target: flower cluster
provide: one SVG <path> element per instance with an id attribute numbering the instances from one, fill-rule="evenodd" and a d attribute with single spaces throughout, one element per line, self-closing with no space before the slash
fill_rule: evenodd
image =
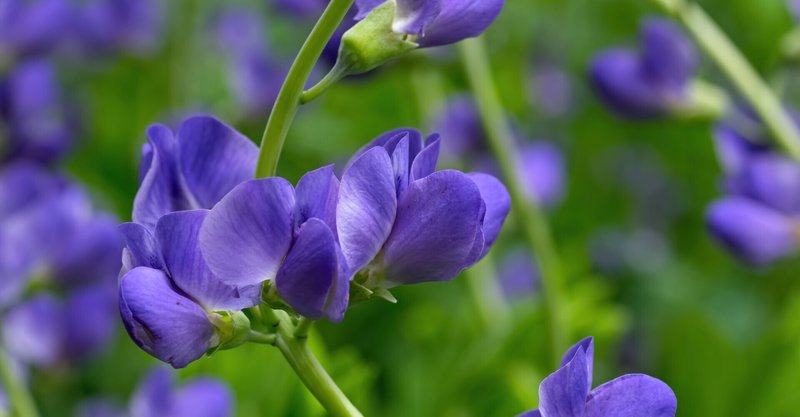
<path id="1" fill-rule="evenodd" d="M 208 350 L 236 346 L 238 324 L 250 325 L 238 310 L 260 304 L 262 298 L 311 319 L 342 320 L 348 306 L 351 279 L 368 292 L 383 292 L 394 285 L 449 280 L 484 256 L 497 237 L 510 207 L 510 198 L 504 186 L 491 175 L 448 170 L 436 171 L 440 142 L 437 134 L 424 140 L 418 130 L 400 129 L 383 134 L 358 151 L 347 165 L 340 180 L 330 165 L 305 174 L 294 187 L 281 177 L 250 180 L 257 148 L 233 129 L 210 117 L 188 118 L 176 135 L 163 126 L 150 127 L 143 160 L 143 174 L 133 213 L 134 222 L 120 226 L 126 238 L 125 264 L 120 285 L 120 310 L 130 336 L 143 350 L 179 368 L 202 356 Z M 262 293 L 263 283 L 269 282 L 269 290 Z"/>
<path id="2" fill-rule="evenodd" d="M 4 311 L 2 326 L 5 347 L 18 361 L 43 366 L 53 366 L 60 362 L 90 357 L 108 343 L 115 327 L 113 313 L 116 308 L 114 294 L 115 280 L 120 267 L 119 254 L 121 246 L 116 230 L 116 220 L 104 214 L 95 212 L 83 190 L 79 186 L 30 163 L 17 162 L 0 170 L 0 276 L 0 306 Z"/>
<path id="3" fill-rule="evenodd" d="M 738 258 L 749 264 L 762 265 L 770 263 L 794 253 L 800 244 L 799 223 L 800 217 L 800 165 L 768 146 L 762 138 L 763 132 L 759 132 L 760 126 L 757 121 L 749 127 L 756 130 L 743 135 L 744 127 L 736 128 L 729 124 L 721 124 L 716 128 L 715 135 L 719 156 L 726 175 L 724 187 L 728 195 L 716 201 L 708 208 L 707 223 L 710 231 L 722 245 Z"/>
<path id="4" fill-rule="evenodd" d="M 86 401 L 82 404 L 76 414 L 79 417 L 226 417 L 233 415 L 233 398 L 229 388 L 219 381 L 209 378 L 196 378 L 179 388 L 175 388 L 174 373 L 166 369 L 158 368 L 152 371 L 142 380 L 131 398 L 129 406 L 125 408 L 119 407 L 111 401 L 106 399 L 94 399 Z"/>
<path id="5" fill-rule="evenodd" d="M 641 49 L 640 53 L 626 49 L 614 49 L 600 53 L 594 60 L 591 69 L 591 79 L 600 98 L 614 111 L 622 117 L 635 118 L 651 118 L 666 115 L 688 104 L 688 90 L 695 73 L 698 60 L 696 51 L 692 43 L 675 24 L 668 21 L 652 18 L 644 21 L 640 29 Z"/>
<path id="6" fill-rule="evenodd" d="M 674 417 L 677 409 L 677 401 L 673 392 L 664 382 L 644 374 L 627 374 L 592 389 L 594 350 L 593 338 L 589 337 L 572 346 L 564 356 L 560 368 L 542 381 L 539 387 L 539 409 L 523 413 L 520 417 Z"/>

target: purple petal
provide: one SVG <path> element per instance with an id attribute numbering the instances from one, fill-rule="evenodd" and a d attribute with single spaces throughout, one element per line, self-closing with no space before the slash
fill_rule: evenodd
<path id="1" fill-rule="evenodd" d="M 124 223 L 119 225 L 119 230 L 123 238 L 127 251 L 132 262 L 130 268 L 141 266 L 157 269 L 164 269 L 164 262 L 161 254 L 161 250 L 155 237 L 146 227 L 137 223 Z"/>
<path id="2" fill-rule="evenodd" d="M 398 202 L 397 217 L 394 227 L 386 243 L 382 258 L 386 269 L 386 278 L 392 282 L 408 284 L 429 281 L 438 281 L 451 279 L 465 267 L 477 235 L 480 231 L 482 202 L 480 192 L 476 184 L 466 175 L 457 171 L 447 171 L 434 173 L 411 184 Z"/>
<path id="3" fill-rule="evenodd" d="M 357 20 L 360 20 L 366 17 L 373 9 L 386 2 L 388 0 L 355 0 L 355 4 L 358 10 L 356 17 Z"/>
<path id="4" fill-rule="evenodd" d="M 181 368 L 198 359 L 209 349 L 215 330 L 203 308 L 191 300 L 179 294 L 162 271 L 138 266 L 129 272 L 121 279 L 119 296 L 120 312 L 127 331 L 137 345 L 151 355 L 177 368 Z"/>
<path id="5" fill-rule="evenodd" d="M 233 403 L 233 396 L 229 388 L 220 382 L 209 378 L 204 378 L 200 379 L 196 379 L 180 389 L 175 393 L 169 412 L 164 414 L 173 417 L 228 417 L 232 415 Z"/>
<path id="6" fill-rule="evenodd" d="M 395 16 L 392 26 L 392 30 L 398 33 L 414 35 L 424 35 L 427 27 L 440 13 L 442 6 L 442 0 L 397 0 Z"/>
<path id="7" fill-rule="evenodd" d="M 311 218 L 317 218 L 323 220 L 331 229 L 335 234 L 336 228 L 336 206 L 338 201 L 339 191 L 339 181 L 333 172 L 334 166 L 330 165 L 306 173 L 297 183 L 296 192 L 296 201 L 298 213 L 297 218 L 297 223 L 301 224 Z"/>
<path id="8" fill-rule="evenodd" d="M 60 359 L 64 329 L 61 321 L 63 309 L 61 303 L 50 295 L 39 295 L 15 307 L 6 313 L 3 322 L 3 339 L 9 354 L 22 361 L 42 366 L 52 366 Z"/>
<path id="9" fill-rule="evenodd" d="M 560 201 L 564 190 L 565 170 L 563 158 L 560 151 L 552 144 L 545 142 L 532 143 L 521 146 L 521 168 L 527 194 L 535 198 L 538 203 L 547 207 L 551 207 Z"/>
<path id="10" fill-rule="evenodd" d="M 358 271 L 368 264 L 380 251 L 391 231 L 394 223 L 397 209 L 397 201 L 393 169 L 389 156 L 383 148 L 373 148 L 361 155 L 345 172 L 342 179 L 337 210 L 337 228 L 342 251 L 352 271 Z"/>
<path id="11" fill-rule="evenodd" d="M 483 253 L 485 255 L 496 240 L 501 230 L 503 224 L 510 210 L 511 198 L 505 186 L 496 178 L 490 175 L 481 173 L 469 173 L 469 178 L 477 185 L 486 208 L 482 228 L 485 239 Z"/>
<path id="12" fill-rule="evenodd" d="M 593 366 L 594 348 L 593 337 L 586 337 L 571 347 L 565 354 L 562 359 L 561 366 L 565 366 L 571 362 L 575 357 L 579 349 L 584 351 L 585 357 L 586 372 L 588 377 L 587 384 L 591 389 L 593 374 Z"/>
<path id="13" fill-rule="evenodd" d="M 717 154 L 721 164 L 725 172 L 730 175 L 736 175 L 742 172 L 750 158 L 754 156 L 762 153 L 766 150 L 765 146 L 755 144 L 743 136 L 732 127 L 725 124 L 718 124 L 714 130 L 714 137 Z"/>
<path id="14" fill-rule="evenodd" d="M 435 131 L 439 132 L 443 140 L 441 145 L 443 157 L 450 163 L 460 162 L 460 160 L 467 158 L 476 153 L 485 151 L 486 143 L 483 125 L 480 120 L 473 97 L 463 93 L 448 101 L 434 123 Z"/>
<path id="15" fill-rule="evenodd" d="M 198 204 L 190 200 L 181 186 L 180 174 L 178 170 L 177 142 L 171 131 L 165 125 L 153 125 L 146 131 L 153 151 L 150 168 L 144 177 L 135 198 L 132 217 L 134 222 L 141 224 L 152 230 L 160 217 L 168 213 L 194 207 Z"/>
<path id="16" fill-rule="evenodd" d="M 607 106 L 620 116 L 637 119 L 653 118 L 667 113 L 669 109 L 668 105 L 663 96 L 642 73 L 638 56 L 627 50 L 609 50 L 598 55 L 594 58 L 591 70 L 591 79 L 597 93 Z"/>
<path id="17" fill-rule="evenodd" d="M 408 137 L 409 151 L 409 156 L 412 160 L 420 152 L 423 146 L 422 134 L 418 130 L 410 128 L 399 128 L 383 133 L 359 149 L 348 162 L 344 170 L 345 173 L 355 161 L 359 159 L 362 155 L 376 147 L 382 147 L 386 150 L 387 154 L 391 155 L 397 145 L 404 137 Z"/>
<path id="18" fill-rule="evenodd" d="M 57 255 L 54 261 L 53 272 L 54 276 L 59 282 L 72 285 L 103 280 L 112 277 L 116 277 L 121 266 L 120 256 L 122 246 L 116 220 L 107 216 L 98 216 L 82 226 L 78 232 L 74 234 L 70 240 Z"/>
<path id="19" fill-rule="evenodd" d="M 615 379 L 600 386 L 591 392 L 587 401 L 585 417 L 674 417 L 677 409 L 677 400 L 672 390 L 664 382 L 646 375 L 636 374 L 628 374 Z"/>
<path id="20" fill-rule="evenodd" d="M 158 367 L 145 376 L 139 384 L 131 399 L 131 414 L 135 417 L 159 417 L 165 415 L 171 405 L 173 393 L 174 374 L 171 370 L 160 367 Z"/>
<path id="21" fill-rule="evenodd" d="M 539 397 L 541 413 L 546 416 L 563 417 L 583 417 L 587 398 L 590 388 L 588 384 L 590 378 L 587 374 L 587 357 L 585 349 L 577 349 L 572 359 L 555 372 L 543 380 L 539 388 Z"/>
<path id="22" fill-rule="evenodd" d="M 203 254 L 210 268 L 223 282 L 241 288 L 261 283 L 266 280 L 274 279 L 282 260 L 286 255 L 291 245 L 294 222 L 295 200 L 293 187 L 285 180 L 280 178 L 268 178 L 243 182 L 222 199 L 209 213 L 200 231 L 200 245 Z"/>
<path id="23" fill-rule="evenodd" d="M 409 181 L 410 168 L 409 147 L 409 137 L 404 135 L 396 145 L 391 153 L 392 162 L 395 180 L 395 186 L 398 196 L 407 188 Z"/>
<path id="24" fill-rule="evenodd" d="M 338 263 L 335 239 L 328 226 L 321 220 L 312 218 L 299 229 L 296 239 L 277 275 L 275 282 L 279 293 L 284 300 L 300 314 L 311 319 L 317 320 L 321 318 L 331 289 L 338 273 Z"/>
<path id="25" fill-rule="evenodd" d="M 643 68 L 651 78 L 668 88 L 684 88 L 691 80 L 697 68 L 698 60 L 697 52 L 692 42 L 681 30 L 677 25 L 667 20 L 655 18 L 648 18 L 644 22 L 641 29 L 642 47 L 643 51 L 642 60 Z"/>
<path id="26" fill-rule="evenodd" d="M 172 213 L 164 216 L 159 220 L 156 229 L 156 236 L 160 246 L 167 269 L 175 285 L 209 311 L 238 310 L 254 306 L 260 303 L 261 288 L 257 285 L 239 289 L 225 284 L 210 271 L 200 249 L 198 240 L 201 227 L 209 212 L 205 210 L 196 210 Z"/>
<path id="27" fill-rule="evenodd" d="M 542 417 L 541 413 L 537 410 L 533 410 L 525 412 L 517 416 L 518 417 Z"/>
<path id="28" fill-rule="evenodd" d="M 443 45 L 457 42 L 466 38 L 478 36 L 493 22 L 503 8 L 504 0 L 441 0 L 441 11 L 432 23 L 427 27 L 425 35 L 416 41 L 423 47 L 429 47 Z"/>
<path id="29" fill-rule="evenodd" d="M 65 352 L 68 358 L 77 359 L 91 358 L 105 348 L 114 336 L 118 320 L 115 313 L 118 307 L 116 293 L 116 281 L 106 282 L 76 291 L 67 299 L 63 315 L 65 319 Z"/>
<path id="30" fill-rule="evenodd" d="M 210 208 L 236 186 L 252 177 L 255 170 L 258 149 L 250 140 L 215 118 L 206 116 L 188 118 L 181 126 L 177 136 L 181 170 L 188 189 L 202 208 Z"/>
<path id="31" fill-rule="evenodd" d="M 746 191 L 749 196 L 775 209 L 788 214 L 800 214 L 800 164 L 778 154 L 766 153 L 752 158 L 746 166 L 743 173 L 743 181 L 746 185 Z"/>
<path id="32" fill-rule="evenodd" d="M 712 204 L 707 211 L 706 222 L 710 231 L 718 241 L 742 261 L 753 264 L 768 264 L 795 251 L 797 244 L 795 222 L 790 218 L 766 206 L 743 197 L 728 197 Z"/>
<path id="33" fill-rule="evenodd" d="M 428 138 L 426 145 L 414 159 L 411 169 L 411 181 L 421 179 L 435 172 L 440 150 L 440 139 L 439 135 L 433 135 Z"/>

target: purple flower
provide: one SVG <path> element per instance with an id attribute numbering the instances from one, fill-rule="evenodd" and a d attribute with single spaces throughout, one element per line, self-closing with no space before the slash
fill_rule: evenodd
<path id="1" fill-rule="evenodd" d="M 395 14 L 391 29 L 397 33 L 418 36 L 415 42 L 422 47 L 431 47 L 454 43 L 466 38 L 478 36 L 493 22 L 502 9 L 505 0 L 397 0 Z M 371 11 L 385 2 L 384 0 L 356 0 L 356 5 L 358 9 L 357 19 L 363 19 Z"/>
<path id="2" fill-rule="evenodd" d="M 333 166 L 327 166 L 308 173 L 301 178 L 295 190 L 287 181 L 280 178 L 271 178 L 248 181 L 237 187 L 212 209 L 201 231 L 201 246 L 211 268 L 229 284 L 239 287 L 260 284 L 267 280 L 273 281 L 279 295 L 299 314 L 313 319 L 326 318 L 334 322 L 342 321 L 348 304 L 350 271 L 336 237 L 336 208 L 339 191 L 339 181 L 333 173 Z"/>
<path id="3" fill-rule="evenodd" d="M 46 60 L 36 59 L 22 62 L 13 68 L 5 79 L 0 80 L 0 124 L 5 125 L 8 144 L 4 149 L 0 149 L 6 155 L 0 155 L 0 159 L 28 159 L 45 162 L 53 161 L 69 149 L 73 139 L 70 123 L 62 107 L 60 88 L 53 68 Z"/>
<path id="4" fill-rule="evenodd" d="M 143 378 L 132 397 L 127 411 L 111 402 L 105 399 L 95 399 L 83 402 L 76 414 L 79 417 L 226 417 L 233 415 L 233 401 L 232 394 L 229 388 L 219 381 L 209 378 L 196 378 L 181 387 L 176 387 L 174 373 L 162 368 L 156 368 Z"/>
<path id="5" fill-rule="evenodd" d="M 758 202 L 744 197 L 726 197 L 712 204 L 709 208 L 707 214 L 707 223 L 709 230 L 725 248 L 732 252 L 736 257 L 748 263 L 758 265 L 767 264 L 776 260 L 794 253 L 798 244 L 798 220 Z"/>
<path id="6" fill-rule="evenodd" d="M 600 98 L 614 111 L 622 117 L 635 118 L 649 118 L 661 116 L 682 105 L 686 98 L 687 89 L 697 68 L 697 53 L 692 43 L 672 22 L 652 18 L 644 21 L 640 30 L 641 44 L 641 53 L 625 49 L 615 49 L 604 52 L 595 57 L 591 70 L 591 79 Z"/>
<path id="7" fill-rule="evenodd" d="M 62 45 L 69 32 L 73 13 L 72 7 L 67 0 L 39 0 L 35 1 L 19 0 L 5 0 L 0 8 L 0 55 L 25 56 L 47 52 Z"/>
<path id="8" fill-rule="evenodd" d="M 248 113 L 255 115 L 262 115 L 272 107 L 284 80 L 288 67 L 272 56 L 265 41 L 265 29 L 262 19 L 255 11 L 242 8 L 230 8 L 223 11 L 214 21 L 214 31 L 219 50 L 225 55 L 229 82 L 237 100 Z"/>
<path id="9" fill-rule="evenodd" d="M 238 184 L 252 177 L 255 167 L 258 149 L 250 140 L 215 118 L 204 116 L 188 118 L 180 127 L 176 135 L 164 125 L 153 125 L 147 131 L 149 143 L 144 146 L 141 168 L 141 183 L 134 201 L 132 220 L 152 230 L 162 215 L 175 211 L 205 208 L 210 208 Z"/>
<path id="10" fill-rule="evenodd" d="M 119 293 L 120 311 L 126 330 L 137 345 L 151 355 L 179 369 L 198 359 L 208 350 L 226 342 L 220 334 L 226 330 L 224 321 L 229 315 L 225 311 L 238 310 L 256 305 L 260 302 L 260 286 L 235 288 L 225 284 L 210 271 L 198 245 L 198 235 L 208 210 L 192 210 L 166 214 L 159 219 L 153 234 L 142 224 L 128 223 L 119 226 L 126 240 L 124 275 L 120 280 Z"/>
<path id="11" fill-rule="evenodd" d="M 81 46 L 91 52 L 104 52 L 116 50 L 127 50 L 137 52 L 144 52 L 154 49 L 161 35 L 162 17 L 161 3 L 156 0 L 92 0 L 85 5 L 75 10 L 75 31 Z"/>
<path id="12" fill-rule="evenodd" d="M 497 269 L 497 274 L 503 294 L 507 299 L 512 300 L 531 295 L 537 292 L 540 287 L 540 275 L 538 267 L 529 250 L 522 248 L 515 248 L 506 255 L 500 262 Z"/>
<path id="13" fill-rule="evenodd" d="M 523 413 L 520 417 L 674 417 L 677 409 L 677 400 L 672 390 L 663 382 L 655 378 L 641 374 L 627 374 L 599 386 L 592 390 L 594 344 L 590 337 L 579 342 L 568 350 L 564 357 L 560 368 L 543 380 L 539 387 L 539 409 Z"/>
<path id="14" fill-rule="evenodd" d="M 480 119 L 473 99 L 467 96 L 459 96 L 449 101 L 434 123 L 441 136 L 449 139 L 442 144 L 442 153 L 447 162 L 470 160 L 477 170 L 494 175 L 499 175 L 499 169 L 488 151 L 484 127 Z M 565 165 L 560 150 L 552 144 L 543 141 L 533 142 L 524 141 L 518 137 L 520 176 L 528 196 L 536 199 L 539 204 L 548 207 L 556 205 L 563 196 L 565 185 Z"/>
<path id="15" fill-rule="evenodd" d="M 564 69 L 554 64 L 548 63 L 542 63 L 535 65 L 532 73 L 529 78 L 529 91 L 534 103 L 542 112 L 551 117 L 560 117 L 570 112 L 574 106 L 575 94 L 573 83 L 568 72 Z"/>

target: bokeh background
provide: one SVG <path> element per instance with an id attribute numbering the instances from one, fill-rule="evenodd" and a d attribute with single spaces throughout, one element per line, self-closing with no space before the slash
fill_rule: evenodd
<path id="1" fill-rule="evenodd" d="M 800 411 L 800 262 L 790 259 L 765 268 L 746 267 L 718 247 L 705 229 L 705 207 L 721 193 L 721 172 L 711 135 L 715 120 L 692 119 L 634 122 L 618 119 L 599 102 L 588 83 L 587 70 L 595 53 L 612 46 L 636 46 L 636 31 L 643 18 L 660 14 L 649 2 L 637 0 L 510 0 L 486 36 L 501 98 L 522 138 L 551 141 L 563 152 L 566 170 L 563 199 L 547 211 L 568 278 L 566 306 L 571 324 L 567 332 L 573 342 L 590 335 L 596 337 L 595 384 L 629 372 L 648 373 L 671 385 L 679 400 L 678 416 L 790 417 Z M 486 262 L 469 277 L 396 289 L 397 305 L 376 301 L 353 306 L 342 324 L 320 323 L 313 332 L 313 347 L 335 380 L 367 416 L 511 416 L 537 405 L 537 383 L 550 372 L 545 326 L 536 287 L 487 302 L 480 278 L 490 279 L 495 267 Z M 271 62 L 263 70 L 278 80 L 315 20 L 265 1 L 172 0 L 160 2 L 153 44 L 139 49 L 124 48 L 101 54 L 48 53 L 44 58 L 55 65 L 64 106 L 76 121 L 74 148 L 57 165 L 88 187 L 97 204 L 127 222 L 137 186 L 138 165 L 146 127 L 156 122 L 176 127 L 184 116 L 200 112 L 215 114 L 257 142 L 268 117 L 268 105 L 247 106 L 237 94 L 234 79 L 240 77 L 218 32 L 219 19 L 231 8 L 244 8 L 261 23 L 262 49 Z M 448 47 L 411 54 L 368 75 L 347 79 L 301 110 L 290 133 L 278 173 L 294 182 L 307 170 L 346 159 L 363 144 L 383 131 L 407 125 L 430 132 L 445 100 L 468 89 L 456 52 Z M 325 416 L 275 349 L 254 345 L 216 354 L 179 371 L 180 378 L 207 375 L 220 378 L 233 388 L 237 416 Z M 124 405 L 140 380 L 157 362 L 132 344 L 119 323 L 113 344 L 90 360 L 53 369 L 33 369 L 29 381 L 44 416 L 73 416 L 84 399 L 102 397 Z M 782 0 L 702 0 L 702 4 L 768 80 L 783 80 L 785 100 L 798 103 L 800 92 L 791 88 L 800 68 L 783 58 L 780 42 L 796 23 Z M 522 244 L 511 219 L 491 259 L 499 265 Z M 725 86 L 719 73 L 704 57 L 700 74 Z M 486 309 L 510 314 L 499 324 Z M 327 69 L 323 62 L 315 78 Z"/>

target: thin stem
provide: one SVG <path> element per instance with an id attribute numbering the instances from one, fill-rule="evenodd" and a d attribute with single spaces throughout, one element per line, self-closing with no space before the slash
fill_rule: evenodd
<path id="1" fill-rule="evenodd" d="M 349 69 L 345 64 L 337 60 L 337 61 L 333 68 L 316 84 L 311 88 L 303 92 L 300 97 L 300 104 L 306 104 L 312 101 L 318 97 L 334 84 L 346 76 Z"/>
<path id="2" fill-rule="evenodd" d="M 304 317 L 300 319 L 300 320 L 295 328 L 293 336 L 298 339 L 304 339 L 308 337 L 308 333 L 312 326 L 314 321 Z"/>
<path id="3" fill-rule="evenodd" d="M 466 282 L 484 326 L 488 328 L 504 328 L 508 326 L 511 318 L 511 312 L 508 304 L 502 293 L 502 290 L 493 267 L 492 254 L 490 253 L 478 263 L 465 271 L 464 271 Z"/>
<path id="4" fill-rule="evenodd" d="M 248 341 L 253 343 L 271 345 L 276 345 L 277 341 L 277 334 L 265 334 L 257 331 L 251 330 L 248 337 Z"/>
<path id="5" fill-rule="evenodd" d="M 680 0 L 652 0 L 683 23 L 688 29 L 699 45 L 726 75 L 742 95 L 751 105 L 771 133 L 776 143 L 793 159 L 800 160 L 800 133 L 778 98 L 727 36 L 697 3 Z"/>
<path id="6" fill-rule="evenodd" d="M 307 345 L 307 338 L 299 338 L 295 336 L 297 328 L 291 324 L 291 320 L 285 312 L 273 310 L 275 316 L 278 320 L 276 339 L 276 345 L 305 385 L 332 417 L 363 417 L 359 410 L 354 406 L 326 372 Z"/>
<path id="7" fill-rule="evenodd" d="M 304 87 L 312 71 L 324 48 L 345 16 L 354 0 L 331 0 L 324 12 L 304 43 L 289 71 L 271 112 L 262 140 L 256 172 L 256 177 L 267 177 L 275 175 L 281 151 L 289 130 L 296 114 Z"/>
<path id="8" fill-rule="evenodd" d="M 566 342 L 566 321 L 560 306 L 561 294 L 563 285 L 562 268 L 556 252 L 547 220 L 541 208 L 533 198 L 525 193 L 520 173 L 519 162 L 515 156 L 518 152 L 515 145 L 512 132 L 499 99 L 492 77 L 488 54 L 482 38 L 464 40 L 458 45 L 464 69 L 472 89 L 479 112 L 484 125 L 491 150 L 496 158 L 512 198 L 512 207 L 541 270 L 543 299 L 549 321 L 552 355 L 553 360 L 557 365 Z"/>
<path id="9" fill-rule="evenodd" d="M 8 396 L 11 414 L 16 417 L 38 417 L 39 415 L 32 397 L 21 379 L 15 376 L 11 368 L 10 358 L 4 350 L 0 349 L 0 378 L 3 382 L 3 386 Z"/>

